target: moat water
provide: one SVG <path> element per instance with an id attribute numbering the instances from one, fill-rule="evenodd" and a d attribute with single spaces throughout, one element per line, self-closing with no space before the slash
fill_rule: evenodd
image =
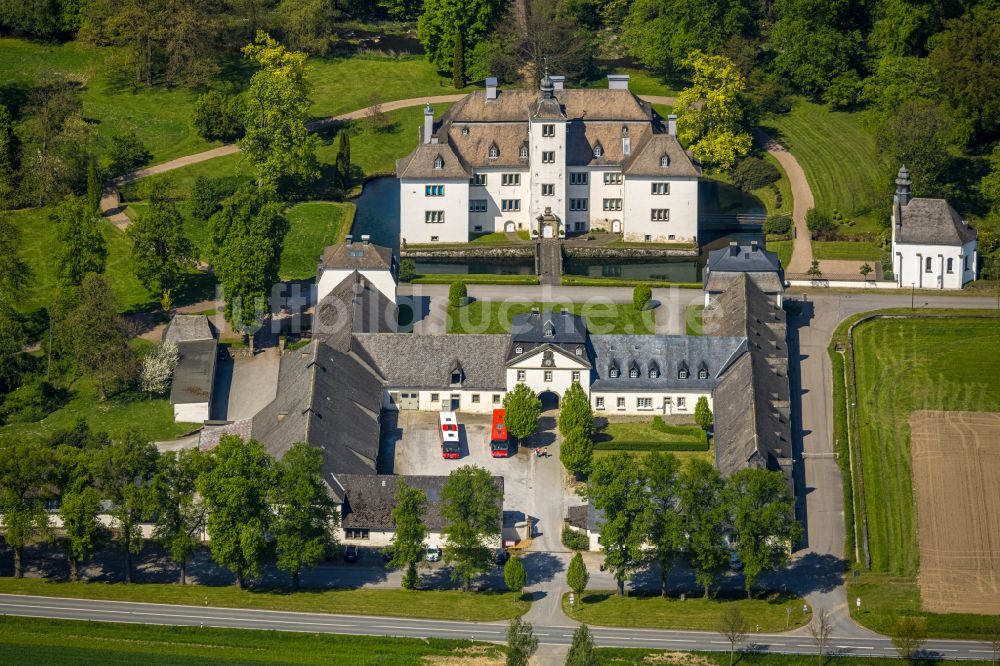
<path id="1" fill-rule="evenodd" d="M 725 245 L 732 240 L 763 240 L 760 220 L 766 211 L 759 200 L 737 189 L 716 181 L 702 180 L 699 187 L 699 221 L 702 252 L 698 257 L 676 257 L 658 258 L 652 261 L 634 260 L 566 260 L 563 271 L 568 274 L 633 279 L 649 279 L 682 282 L 700 282 L 708 250 Z M 398 255 L 399 247 L 399 187 L 396 178 L 387 177 L 370 180 L 355 202 L 357 207 L 352 233 L 356 239 L 369 234 L 372 243 L 393 248 Z M 532 260 L 518 261 L 491 261 L 478 259 L 466 261 L 416 262 L 417 273 L 437 273 L 532 274 L 534 268 Z"/>

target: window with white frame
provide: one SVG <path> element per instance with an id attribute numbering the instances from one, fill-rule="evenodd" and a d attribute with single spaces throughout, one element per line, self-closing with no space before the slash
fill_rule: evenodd
<path id="1" fill-rule="evenodd" d="M 471 185 L 476 186 L 487 186 L 487 174 L 474 174 L 471 180 Z"/>
<path id="2" fill-rule="evenodd" d="M 431 210 L 429 211 L 425 211 L 425 223 L 444 223 L 445 214 L 443 210 Z"/>
<path id="3" fill-rule="evenodd" d="M 593 149 L 593 153 L 594 157 L 599 158 L 603 156 L 604 152 L 603 146 L 598 142 Z"/>
<path id="4" fill-rule="evenodd" d="M 580 380 L 580 372 L 578 371 L 572 371 L 572 381 L 577 382 L 581 381 Z"/>
<path id="5" fill-rule="evenodd" d="M 651 215 L 650 219 L 653 221 L 669 221 L 669 216 L 670 212 L 669 209 L 651 209 Z"/>
<path id="6" fill-rule="evenodd" d="M 498 159 L 500 155 L 500 151 L 498 147 L 494 143 L 490 148 L 488 153 L 489 159 Z"/>
<path id="7" fill-rule="evenodd" d="M 523 160 L 528 158 L 528 147 L 526 146 L 521 146 L 519 150 L 519 158 Z"/>
<path id="8" fill-rule="evenodd" d="M 519 199 L 501 199 L 501 210 L 504 212 L 516 212 L 520 211 L 521 207 L 521 203 Z"/>
<path id="9" fill-rule="evenodd" d="M 595 408 L 603 410 L 605 407 L 604 400 L 604 396 L 596 396 L 595 399 Z"/>
<path id="10" fill-rule="evenodd" d="M 629 372 L 629 377 L 634 379 L 639 377 L 639 373 L 638 369 L 634 368 L 631 368 Z"/>
<path id="11" fill-rule="evenodd" d="M 689 373 L 690 372 L 686 369 L 681 369 L 678 373 L 678 378 L 684 380 L 688 379 Z"/>
<path id="12" fill-rule="evenodd" d="M 520 185 L 520 174 L 516 173 L 504 173 L 501 177 L 501 184 L 504 186 L 516 186 Z"/>
<path id="13" fill-rule="evenodd" d="M 542 137 L 555 137 L 555 124 L 542 124 Z"/>
<path id="14" fill-rule="evenodd" d="M 636 403 L 637 409 L 642 410 L 651 410 L 653 407 L 653 397 L 637 397 Z"/>
<path id="15" fill-rule="evenodd" d="M 517 381 L 521 382 L 525 381 L 526 377 L 526 371 L 524 370 L 517 370 Z"/>
<path id="16" fill-rule="evenodd" d="M 684 397 L 678 397 L 676 403 L 678 409 L 686 409 L 686 398 Z"/>
<path id="17" fill-rule="evenodd" d="M 576 347 L 575 350 L 575 355 L 578 356 L 582 356 L 583 354 L 583 347 Z"/>
<path id="18" fill-rule="evenodd" d="M 625 397 L 619 397 L 618 396 L 616 406 L 617 404 L 617 409 L 622 410 L 624 410 L 626 406 L 626 401 Z"/>
<path id="19" fill-rule="evenodd" d="M 523 346 L 519 345 L 518 344 L 515 348 L 515 353 L 518 354 L 524 353 L 523 352 Z"/>
<path id="20" fill-rule="evenodd" d="M 501 394 L 492 394 L 492 403 L 495 405 L 501 404 L 502 401 Z"/>
<path id="21" fill-rule="evenodd" d="M 551 382 L 553 379 L 553 372 L 551 371 L 544 371 L 544 381 L 547 382 Z"/>
<path id="22" fill-rule="evenodd" d="M 658 373 L 657 369 L 653 368 L 649 370 L 649 378 L 651 379 L 655 379 L 658 377 Z"/>
<path id="23" fill-rule="evenodd" d="M 541 194 L 544 196 L 554 196 L 555 193 L 554 184 L 541 184 Z"/>
<path id="24" fill-rule="evenodd" d="M 668 155 L 664 154 L 663 154 L 660 159 L 660 166 L 663 167 L 669 167 L 670 163 L 670 159 Z"/>
<path id="25" fill-rule="evenodd" d="M 618 378 L 619 372 L 617 368 L 611 368 L 609 372 L 609 377 L 612 378 Z"/>
<path id="26" fill-rule="evenodd" d="M 425 196 L 444 196 L 444 185 L 425 185 Z"/>
<path id="27" fill-rule="evenodd" d="M 353 528 L 345 528 L 344 532 L 346 540 L 368 540 L 370 537 L 370 533 L 369 529 Z"/>
<path id="28" fill-rule="evenodd" d="M 588 200 L 585 198 L 570 198 L 570 211 L 587 211 L 587 206 Z"/>
<path id="29" fill-rule="evenodd" d="M 588 185 L 588 172 L 570 172 L 570 185 Z"/>
<path id="30" fill-rule="evenodd" d="M 555 151 L 542 151 L 542 163 L 555 163 Z"/>
<path id="31" fill-rule="evenodd" d="M 487 212 L 487 200 L 483 199 L 470 199 L 469 204 L 469 212 Z"/>
<path id="32" fill-rule="evenodd" d="M 622 199 L 618 198 L 604 198 L 603 201 L 603 211 L 622 211 Z"/>
<path id="33" fill-rule="evenodd" d="M 670 191 L 669 182 L 655 182 L 651 184 L 651 195 L 669 195 Z"/>
<path id="34" fill-rule="evenodd" d="M 475 404 L 480 403 L 480 394 L 473 393 L 471 397 L 471 402 Z"/>
<path id="35" fill-rule="evenodd" d="M 622 172 L 605 172 L 603 176 L 604 184 L 607 185 L 620 185 L 622 182 Z"/>
<path id="36" fill-rule="evenodd" d="M 706 379 L 708 378 L 708 374 L 707 370 L 701 369 L 700 369 L 698 373 L 698 378 L 701 379 Z"/>
<path id="37" fill-rule="evenodd" d="M 953 269 L 953 258 L 948 258 L 947 261 L 947 265 L 946 272 L 950 274 L 954 272 Z"/>
<path id="38" fill-rule="evenodd" d="M 437 170 L 443 169 L 444 163 L 443 158 L 439 156 L 437 156 L 434 161 L 433 165 L 434 169 L 439 169 Z"/>

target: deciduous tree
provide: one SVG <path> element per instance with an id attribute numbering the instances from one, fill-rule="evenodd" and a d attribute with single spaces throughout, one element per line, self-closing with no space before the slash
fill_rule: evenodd
<path id="1" fill-rule="evenodd" d="M 492 562 L 492 549 L 499 546 L 502 514 L 500 507 L 502 492 L 486 469 L 469 465 L 458 468 L 450 473 L 441 491 L 440 511 L 445 523 L 442 533 L 446 540 L 444 555 L 445 562 L 452 566 L 452 578 L 462 582 L 463 590 L 468 591 L 474 578 L 487 570 Z"/>
<path id="2" fill-rule="evenodd" d="M 525 621 L 520 616 L 510 620 L 507 635 L 507 645 L 506 666 L 527 666 L 538 647 L 538 639 L 533 633 L 533 628 L 531 624 Z"/>
<path id="3" fill-rule="evenodd" d="M 270 289 L 278 280 L 278 270 L 283 241 L 288 229 L 288 223 L 282 211 L 282 206 L 274 197 L 273 191 L 247 185 L 241 188 L 231 197 L 225 200 L 220 211 L 209 220 L 209 232 L 211 243 L 211 259 L 217 277 L 224 290 L 226 319 L 239 329 L 252 321 L 259 310 L 267 312 Z"/>
<path id="4" fill-rule="evenodd" d="M 160 188 L 154 188 L 151 193 L 149 206 L 140 212 L 139 216 L 126 230 L 132 245 L 132 261 L 136 276 L 146 289 L 159 296 L 177 289 L 182 284 L 185 271 L 195 265 L 195 249 L 184 233 L 183 218 L 174 203 L 168 199 L 164 190 Z"/>
<path id="5" fill-rule="evenodd" d="M 186 201 L 188 212 L 196 219 L 206 223 L 221 207 L 218 183 L 203 176 L 198 176 L 195 181 L 189 193 Z"/>
<path id="6" fill-rule="evenodd" d="M 77 581 L 79 563 L 89 557 L 97 547 L 100 531 L 98 514 L 101 496 L 91 485 L 62 494 L 59 514 L 64 528 L 70 581 Z"/>
<path id="7" fill-rule="evenodd" d="M 527 582 L 527 576 L 522 560 L 517 556 L 511 556 L 504 565 L 504 581 L 507 588 L 515 594 L 515 597 L 519 597 Z"/>
<path id="8" fill-rule="evenodd" d="M 639 284 L 634 287 L 633 294 L 633 305 L 636 310 L 641 311 L 645 309 L 649 303 L 652 297 L 652 292 L 650 286 L 643 284 Z"/>
<path id="9" fill-rule="evenodd" d="M 51 218 L 56 226 L 56 234 L 55 261 L 58 278 L 63 285 L 78 286 L 82 284 L 86 273 L 103 273 L 107 255 L 106 242 L 100 228 L 100 221 L 84 197 L 70 195 L 66 197 L 56 208 Z"/>
<path id="10" fill-rule="evenodd" d="M 745 79 L 731 59 L 721 55 L 707 55 L 696 48 L 683 62 L 684 67 L 692 71 L 691 84 L 679 94 L 675 108 L 678 114 L 678 138 L 689 146 L 696 156 L 706 164 L 721 169 L 729 169 L 741 157 L 748 153 L 752 143 L 750 133 L 744 128 L 745 114 L 743 94 L 746 87 Z"/>
<path id="11" fill-rule="evenodd" d="M 169 390 L 171 378 L 179 360 L 178 346 L 172 341 L 166 339 L 163 343 L 143 357 L 139 375 L 141 389 L 152 396 L 165 394 Z"/>
<path id="12" fill-rule="evenodd" d="M 736 649 L 745 641 L 750 629 L 749 623 L 738 607 L 734 606 L 727 606 L 720 617 L 718 631 L 730 643 L 730 657 L 729 664 L 732 666 Z"/>
<path id="13" fill-rule="evenodd" d="M 891 635 L 891 642 L 902 658 L 909 659 L 917 655 L 926 642 L 927 632 L 924 618 L 909 616 L 898 616 Z"/>
<path id="14" fill-rule="evenodd" d="M 811 636 L 817 647 L 818 664 L 822 665 L 823 659 L 826 652 L 833 629 L 833 624 L 830 612 L 825 608 L 819 608 L 813 618 L 808 627 Z"/>
<path id="15" fill-rule="evenodd" d="M 333 31 L 338 15 L 339 4 L 328 0 L 282 0 L 277 7 L 276 15 L 284 38 L 292 48 L 323 56 L 329 52 L 333 36 Z"/>
<path id="16" fill-rule="evenodd" d="M 696 401 L 695 412 L 695 423 L 704 430 L 707 430 L 713 423 L 714 417 L 708 403 L 707 397 L 702 396 Z"/>
<path id="17" fill-rule="evenodd" d="M 504 0 L 425 0 L 423 10 L 418 22 L 418 35 L 430 62 L 436 66 L 439 71 L 447 72 L 452 70 L 456 33 L 462 33 L 464 50 L 470 51 L 484 38 L 500 16 L 505 5 Z"/>
<path id="18" fill-rule="evenodd" d="M 14 557 L 14 577 L 23 578 L 24 547 L 36 538 L 50 536 L 49 517 L 43 503 L 52 471 L 53 457 L 50 449 L 36 442 L 17 440 L 0 447 L 0 522 L 7 545 L 12 549 Z"/>
<path id="19" fill-rule="evenodd" d="M 567 569 L 567 583 L 577 596 L 582 604 L 582 595 L 586 588 L 589 581 L 589 574 L 580 552 L 576 552 L 573 557 Z"/>
<path id="20" fill-rule="evenodd" d="M 794 502 L 789 496 L 784 477 L 780 472 L 774 472 L 763 469 L 747 468 L 735 472 L 728 480 L 726 488 L 726 501 L 730 508 L 732 526 L 735 531 L 735 549 L 744 565 L 743 572 L 747 594 L 751 596 L 754 583 L 761 574 L 787 565 L 792 547 L 801 534 L 801 527 L 794 517 Z"/>
<path id="21" fill-rule="evenodd" d="M 696 580 L 704 588 L 706 598 L 729 562 L 729 554 L 723 535 L 727 514 L 724 498 L 724 482 L 720 474 L 709 462 L 693 458 L 679 474 L 679 507 L 686 519 L 685 530 L 688 535 L 688 547 L 693 564 L 696 570 Z"/>
<path id="22" fill-rule="evenodd" d="M 318 164 L 315 153 L 319 139 L 306 128 L 311 101 L 305 53 L 287 49 L 265 33 L 258 32 L 255 42 L 242 49 L 246 58 L 260 67 L 251 79 L 244 108 L 244 120 L 245 134 L 240 143 L 244 156 L 256 170 L 258 185 L 275 185 L 283 178 L 291 178 L 306 182 L 319 178 Z"/>
<path id="23" fill-rule="evenodd" d="M 286 452 L 278 463 L 273 504 L 275 513 L 272 531 L 274 535 L 278 568 L 290 574 L 293 588 L 298 589 L 301 570 L 316 566 L 336 543 L 332 531 L 339 523 L 339 514 L 323 479 L 323 451 L 304 443 L 296 443 Z"/>
<path id="24" fill-rule="evenodd" d="M 594 447 L 591 434 L 587 431 L 577 428 L 564 437 L 560 445 L 560 460 L 568 472 L 580 476 L 588 474 L 592 468 Z"/>
<path id="25" fill-rule="evenodd" d="M 6 106 L 0 104 L 0 209 L 12 207 L 14 195 L 17 191 L 18 183 L 17 175 L 20 169 L 21 151 L 21 145 L 20 140 L 15 131 L 15 123 Z"/>
<path id="26" fill-rule="evenodd" d="M 595 666 L 598 662 L 594 647 L 594 643 L 592 634 L 586 624 L 581 624 L 574 632 L 568 654 L 565 662 L 565 666 Z"/>
<path id="27" fill-rule="evenodd" d="M 172 560 L 179 565 L 180 573 L 180 584 L 186 584 L 187 563 L 195 553 L 201 542 L 207 519 L 207 512 L 204 500 L 196 492 L 197 477 L 209 468 L 210 458 L 198 449 L 183 449 L 164 453 L 158 456 L 156 473 L 150 484 L 156 520 L 152 537 L 162 544 Z"/>
<path id="28" fill-rule="evenodd" d="M 515 386 L 513 390 L 506 393 L 503 400 L 503 406 L 505 410 L 505 421 L 508 432 L 519 440 L 525 440 L 534 434 L 538 427 L 538 422 L 541 411 L 541 402 L 532 389 L 522 382 Z"/>
<path id="29" fill-rule="evenodd" d="M 611 571 L 616 581 L 617 595 L 623 595 L 625 583 L 641 565 L 644 558 L 643 548 L 649 533 L 651 506 L 646 490 L 646 479 L 641 465 L 631 456 L 622 452 L 596 460 L 585 492 L 593 507 L 604 512 L 604 519 L 600 526 L 601 541 L 605 556 L 605 567 Z"/>
<path id="30" fill-rule="evenodd" d="M 93 455 L 94 475 L 101 493 L 112 503 L 109 512 L 117 532 L 117 539 L 124 557 L 124 583 L 132 583 L 132 555 L 140 553 L 143 542 L 141 528 L 141 523 L 153 514 L 154 505 L 150 482 L 156 472 L 158 451 L 153 443 L 144 440 L 135 432 L 129 432 L 120 440 L 115 441 L 110 445 L 96 450 Z"/>
<path id="31" fill-rule="evenodd" d="M 101 401 L 107 400 L 109 389 L 133 378 L 135 369 L 133 353 L 129 345 L 129 337 L 124 320 L 118 313 L 118 305 L 106 280 L 101 275 L 87 274 L 80 288 L 78 303 L 69 315 L 69 328 L 76 331 L 87 331 L 86 335 L 76 336 L 72 346 L 74 357 L 79 366 L 94 376 Z"/>
<path id="32" fill-rule="evenodd" d="M 668 597 L 668 576 L 677 555 L 685 545 L 684 523 L 679 511 L 679 483 L 680 463 L 676 457 L 671 454 L 653 451 L 643 460 L 651 509 L 649 537 L 653 556 L 660 568 L 660 580 L 661 596 Z"/>
<path id="33" fill-rule="evenodd" d="M 953 159 L 952 152 L 956 148 L 955 127 L 950 111 L 930 102 L 912 100 L 901 105 L 876 128 L 876 146 L 884 164 L 894 170 L 899 164 L 906 164 L 911 174 L 914 196 L 941 196 L 946 194 L 948 176 Z"/>
<path id="34" fill-rule="evenodd" d="M 402 582 L 404 589 L 415 590 L 419 582 L 417 567 L 423 556 L 426 538 L 430 533 L 425 521 L 427 506 L 427 497 L 423 490 L 408 486 L 403 478 L 398 478 L 395 499 L 395 505 L 392 512 L 395 528 L 392 544 L 392 557 L 389 564 L 394 567 L 406 569 Z"/>
<path id="35" fill-rule="evenodd" d="M 133 131 L 113 138 L 109 154 L 111 160 L 109 168 L 113 175 L 120 175 L 145 165 L 152 159 L 152 155 L 146 146 L 142 143 Z"/>
<path id="36" fill-rule="evenodd" d="M 233 141 L 241 137 L 244 133 L 243 118 L 244 111 L 242 99 L 236 96 L 229 95 L 213 90 L 203 94 L 196 100 L 192 122 L 199 135 L 208 140 Z"/>

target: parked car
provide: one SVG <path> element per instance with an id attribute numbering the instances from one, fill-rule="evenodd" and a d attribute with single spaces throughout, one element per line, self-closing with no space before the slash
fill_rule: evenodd
<path id="1" fill-rule="evenodd" d="M 442 552 L 440 548 L 436 546 L 428 546 L 425 551 L 425 557 L 428 562 L 438 562 L 441 558 Z"/>
<path id="2" fill-rule="evenodd" d="M 358 547 L 353 545 L 348 545 L 344 551 L 343 558 L 345 562 L 353 563 L 357 561 L 359 556 Z"/>

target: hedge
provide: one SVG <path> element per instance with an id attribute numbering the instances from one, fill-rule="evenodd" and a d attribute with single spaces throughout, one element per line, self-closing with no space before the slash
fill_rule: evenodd
<path id="1" fill-rule="evenodd" d="M 426 274 L 411 280 L 411 284 L 449 284 L 457 282 L 468 284 L 515 284 L 538 285 L 538 276 L 530 275 L 472 274 Z"/>
<path id="2" fill-rule="evenodd" d="M 564 546 L 572 550 L 589 550 L 590 545 L 588 536 L 586 534 L 566 526 L 562 529 L 561 539 Z"/>
<path id="3" fill-rule="evenodd" d="M 689 283 L 662 281 L 646 280 L 635 280 L 612 278 L 601 278 L 564 275 L 561 282 L 562 286 L 583 286 L 606 287 L 634 287 L 641 284 L 650 286 L 652 288 L 666 288 L 671 287 L 697 289 L 703 289 L 702 283 Z"/>
<path id="4" fill-rule="evenodd" d="M 604 451 L 640 451 L 644 452 L 659 451 L 664 452 L 679 451 L 709 451 L 709 446 L 707 440 L 703 442 L 685 441 L 678 440 L 666 442 L 651 442 L 647 441 L 641 442 L 635 441 L 615 440 L 604 442 L 595 442 L 594 449 Z"/>

